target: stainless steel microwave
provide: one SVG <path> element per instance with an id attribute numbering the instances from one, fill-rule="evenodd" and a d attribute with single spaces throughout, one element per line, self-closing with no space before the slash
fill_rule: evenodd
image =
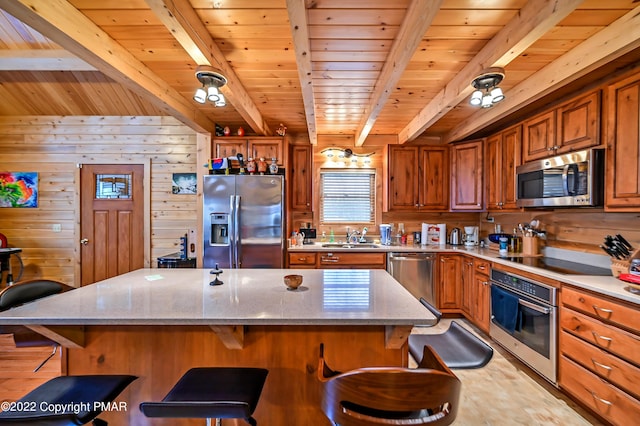
<path id="1" fill-rule="evenodd" d="M 604 190 L 604 149 L 588 149 L 526 163 L 516 168 L 517 199 L 516 204 L 520 207 L 563 207 L 580 206 L 585 207 L 602 205 Z"/>

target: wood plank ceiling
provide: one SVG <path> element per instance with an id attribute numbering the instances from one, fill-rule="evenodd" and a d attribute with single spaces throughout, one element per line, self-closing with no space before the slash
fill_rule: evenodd
<path id="1" fill-rule="evenodd" d="M 640 6 L 637 0 L 269 0 L 0 0 L 0 115 L 172 115 L 199 131 L 214 132 L 214 123 L 248 129 L 250 134 L 269 135 L 283 122 L 291 133 L 308 133 L 311 142 L 337 135 L 351 137 L 355 145 L 365 144 L 371 135 L 392 135 L 401 144 L 422 135 L 441 137 L 444 142 L 465 138 L 547 96 L 580 79 L 602 76 L 605 63 L 616 68 L 637 60 L 640 47 Z M 487 110 L 469 106 L 470 81 L 486 67 L 504 67 L 506 76 L 502 85 L 507 100 Z M 208 65 L 223 72 L 229 82 L 222 90 L 228 100 L 225 108 L 197 104 L 191 97 L 199 84 L 194 75 L 197 65 Z"/>

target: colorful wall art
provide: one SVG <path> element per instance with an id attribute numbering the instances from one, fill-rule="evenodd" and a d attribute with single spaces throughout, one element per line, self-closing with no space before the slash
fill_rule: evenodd
<path id="1" fill-rule="evenodd" d="M 38 172 L 0 172 L 0 207 L 34 208 L 38 206 Z"/>

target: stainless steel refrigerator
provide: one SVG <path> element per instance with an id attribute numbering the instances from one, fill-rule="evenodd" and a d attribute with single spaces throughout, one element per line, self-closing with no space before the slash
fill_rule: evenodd
<path id="1" fill-rule="evenodd" d="M 284 198 L 283 177 L 278 175 L 206 175 L 204 179 L 203 193 L 204 247 L 203 264 L 205 268 L 213 268 L 218 264 L 220 268 L 283 268 L 284 234 Z"/>

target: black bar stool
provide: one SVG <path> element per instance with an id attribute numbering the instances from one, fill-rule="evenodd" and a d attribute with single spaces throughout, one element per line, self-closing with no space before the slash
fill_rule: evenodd
<path id="1" fill-rule="evenodd" d="M 207 418 L 207 426 L 211 426 L 211 419 L 216 419 L 216 425 L 221 425 L 221 418 L 241 418 L 251 425 L 256 426 L 257 422 L 252 416 L 257 405 L 269 370 L 260 368 L 238 367 L 204 367 L 202 368 L 193 368 L 187 371 L 164 398 L 161 402 L 144 402 L 140 404 L 140 408 L 144 415 L 148 417 L 177 418 Z"/>
<path id="2" fill-rule="evenodd" d="M 60 376 L 45 382 L 0 413 L 0 424 L 62 426 L 87 424 L 91 421 L 93 425 L 100 426 L 108 425 L 106 421 L 96 418 L 102 411 L 110 406 L 111 402 L 137 377 L 129 375 L 84 375 L 80 376 Z"/>

